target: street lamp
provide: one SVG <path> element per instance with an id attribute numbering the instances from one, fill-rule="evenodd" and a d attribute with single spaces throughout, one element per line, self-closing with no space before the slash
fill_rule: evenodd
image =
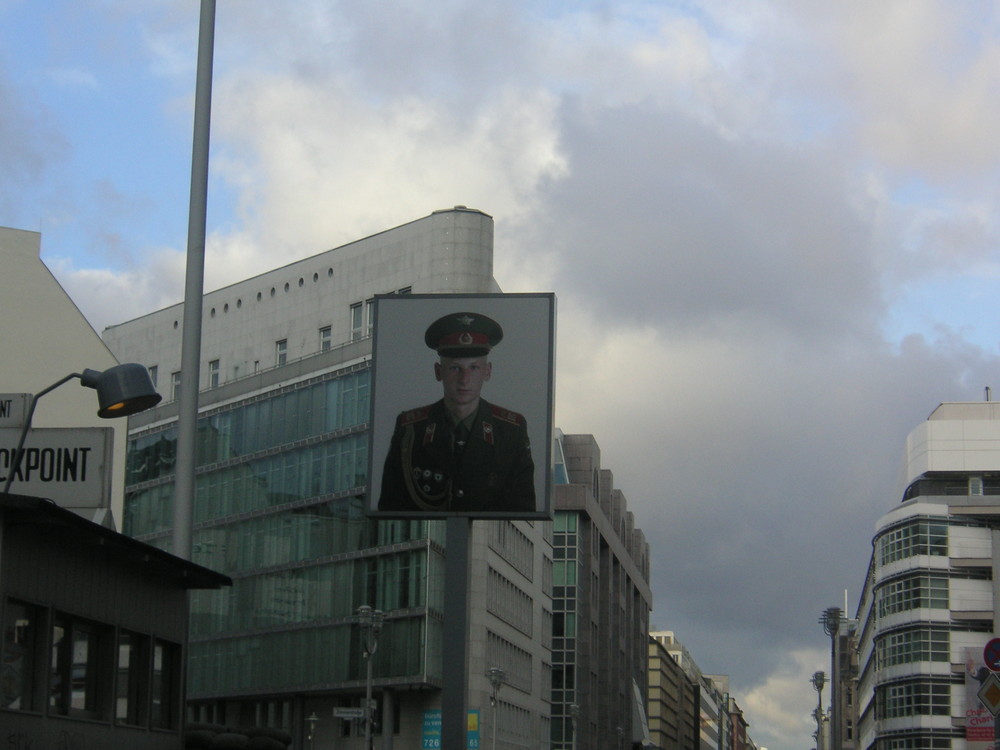
<path id="1" fill-rule="evenodd" d="M 496 667 L 492 667 L 487 670 L 486 675 L 490 682 L 492 689 L 490 698 L 490 702 L 492 709 L 492 750 L 496 749 L 496 742 L 498 719 L 498 694 L 501 687 L 504 683 L 506 679 L 506 673 L 502 668 Z"/>
<path id="2" fill-rule="evenodd" d="M 306 719 L 309 725 L 307 740 L 308 740 L 310 750 L 312 750 L 315 731 L 315 726 L 319 719 L 314 710 Z"/>
<path id="3" fill-rule="evenodd" d="M 817 671 L 812 676 L 811 681 L 818 694 L 818 700 L 817 709 L 813 712 L 817 723 L 817 750 L 825 750 L 825 746 L 823 728 L 824 714 L 822 706 L 822 690 L 825 684 L 825 674 L 821 671 Z"/>
<path id="4" fill-rule="evenodd" d="M 359 622 L 362 628 L 364 637 L 364 645 L 363 656 L 367 662 L 365 717 L 365 750 L 371 750 L 373 714 L 372 698 L 373 668 L 372 657 L 377 650 L 379 634 L 382 628 L 385 615 L 381 610 L 374 609 L 368 605 L 361 605 L 357 611 Z"/>
<path id="5" fill-rule="evenodd" d="M 155 391 L 147 369 L 142 364 L 128 363 L 114 366 L 102 372 L 86 369 L 81 373 L 71 373 L 34 395 L 31 400 L 3 490 L 4 495 L 9 493 L 14 476 L 18 473 L 23 455 L 23 446 L 32 423 L 35 407 L 40 398 L 72 379 L 77 378 L 82 386 L 95 389 L 98 395 L 99 407 L 97 415 L 102 418 L 124 417 L 153 407 L 163 398 Z"/>

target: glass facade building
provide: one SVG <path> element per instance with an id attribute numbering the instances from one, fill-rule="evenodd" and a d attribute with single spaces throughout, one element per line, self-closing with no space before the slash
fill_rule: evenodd
<path id="1" fill-rule="evenodd" d="M 365 726 L 356 714 L 364 707 L 368 678 L 364 630 L 357 611 L 365 604 L 385 614 L 370 667 L 379 747 L 421 747 L 441 706 L 442 665 L 449 655 L 443 642 L 445 523 L 424 520 L 372 521 L 364 513 L 368 466 L 373 296 L 391 293 L 485 294 L 500 291 L 492 277 L 492 219 L 480 212 L 459 206 L 206 294 L 202 350 L 206 368 L 200 380 L 192 559 L 233 578 L 232 588 L 192 597 L 188 673 L 189 719 L 228 725 L 265 725 L 289 730 L 299 748 L 311 733 L 313 750 L 362 748 Z M 550 734 L 552 591 L 551 523 L 474 522 L 471 538 L 469 708 L 478 712 L 480 733 L 497 731 L 498 747 L 536 744 Z M 171 548 L 178 401 L 169 399 L 130 422 L 123 530 L 149 544 Z M 174 306 L 106 330 L 105 340 L 118 357 L 171 373 L 180 371 L 180 308 Z M 486 670 L 499 666 L 507 677 L 494 708 Z"/>
<path id="2" fill-rule="evenodd" d="M 864 750 L 949 749 L 993 747 L 993 718 L 976 696 L 990 670 L 984 662 L 983 649 L 996 631 L 995 583 L 998 555 L 995 547 L 1000 509 L 1000 416 L 994 402 L 941 404 L 924 424 L 913 430 L 907 440 L 905 480 L 901 490 L 902 503 L 879 520 L 856 625 L 858 673 L 856 735 L 853 716 L 846 716 L 844 741 Z"/>
<path id="3" fill-rule="evenodd" d="M 650 740 L 646 712 L 648 689 L 647 647 L 652 596 L 649 587 L 649 546 L 641 530 L 636 527 L 623 494 L 615 488 L 612 472 L 600 466 L 600 449 L 592 435 L 558 435 L 555 448 L 555 509 L 552 539 L 553 572 L 552 591 L 552 697 L 551 750 L 603 750 L 610 747 L 628 747 Z"/>

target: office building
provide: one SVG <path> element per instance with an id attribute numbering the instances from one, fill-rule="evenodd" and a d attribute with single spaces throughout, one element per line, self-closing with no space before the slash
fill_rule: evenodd
<path id="1" fill-rule="evenodd" d="M 699 692 L 698 685 L 681 666 L 681 659 L 676 658 L 668 648 L 668 644 L 677 646 L 673 634 L 667 631 L 660 631 L 650 635 L 648 646 L 649 677 L 648 710 L 651 739 L 655 747 L 665 750 L 695 750 L 699 745 Z"/>
<path id="2" fill-rule="evenodd" d="M 554 620 L 552 646 L 553 692 L 552 704 L 552 750 L 602 750 L 650 743 L 646 714 L 648 621 L 652 603 L 649 585 L 649 547 L 620 490 L 614 488 L 612 471 L 601 467 L 599 447 L 592 435 L 559 435 L 557 453 L 553 546 L 554 566 L 552 603 Z"/>
<path id="3" fill-rule="evenodd" d="M 937 750 L 993 746 L 993 718 L 977 695 L 992 675 L 983 649 L 996 632 L 997 580 L 996 518 L 1000 508 L 1000 403 L 942 403 L 907 437 L 900 502 L 877 522 L 873 550 L 858 611 L 859 719 L 856 747 L 864 749 Z"/>
<path id="4" fill-rule="evenodd" d="M 373 298 L 378 294 L 498 293 L 493 274 L 493 219 L 480 211 L 457 206 L 205 294 L 192 559 L 233 578 L 231 590 L 197 593 L 192 599 L 189 713 L 193 720 L 230 725 L 265 725 L 290 730 L 298 748 L 350 750 L 363 747 L 368 635 L 358 609 L 367 605 L 385 614 L 372 661 L 375 748 L 426 747 L 440 729 L 442 662 L 451 656 L 442 642 L 444 557 L 448 553 L 443 521 L 374 521 L 365 517 Z M 545 746 L 551 733 L 552 523 L 476 521 L 472 530 L 469 704 L 483 743 L 495 737 L 497 750 Z M 124 515 L 126 532 L 149 544 L 170 548 L 176 428 L 181 362 L 181 304 L 106 329 L 104 339 L 120 357 L 144 363 L 156 377 L 166 401 L 155 410 L 132 418 Z M 494 688 L 486 673 L 502 669 L 503 680 Z"/>
<path id="5" fill-rule="evenodd" d="M 831 664 L 829 686 L 829 711 L 824 715 L 830 747 L 840 750 L 854 750 L 857 741 L 858 709 L 857 693 L 858 685 L 858 621 L 845 617 L 840 607 L 830 607 L 825 610 L 819 620 L 831 641 Z"/>

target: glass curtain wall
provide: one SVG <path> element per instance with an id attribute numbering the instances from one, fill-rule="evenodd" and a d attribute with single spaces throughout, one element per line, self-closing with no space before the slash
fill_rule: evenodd
<path id="1" fill-rule="evenodd" d="M 198 421 L 196 496 L 191 554 L 195 562 L 233 577 L 234 586 L 216 591 L 194 591 L 191 596 L 191 633 L 188 694 L 190 699 L 330 688 L 365 678 L 356 609 L 364 603 L 388 613 L 373 667 L 376 676 L 419 682 L 440 678 L 440 654 L 429 654 L 426 645 L 438 630 L 444 592 L 428 586 L 442 566 L 444 528 L 441 522 L 411 521 L 372 522 L 363 515 L 367 478 L 370 369 L 365 365 L 324 375 L 205 412 Z M 169 550 L 176 443 L 175 423 L 134 436 L 128 447 L 125 533 Z"/>

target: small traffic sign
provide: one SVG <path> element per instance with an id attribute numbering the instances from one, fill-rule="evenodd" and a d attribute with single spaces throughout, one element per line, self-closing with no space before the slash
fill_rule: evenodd
<path id="1" fill-rule="evenodd" d="M 1000 638 L 993 638 L 985 645 L 983 653 L 984 665 L 992 671 L 996 672 L 1000 671 Z"/>
<path id="2" fill-rule="evenodd" d="M 365 709 L 362 707 L 339 707 L 334 709 L 334 717 L 342 719 L 360 719 L 365 717 Z"/>
<path id="3" fill-rule="evenodd" d="M 995 673 L 991 672 L 983 682 L 977 694 L 981 702 L 990 712 L 995 718 L 1000 712 L 1000 677 Z"/>

